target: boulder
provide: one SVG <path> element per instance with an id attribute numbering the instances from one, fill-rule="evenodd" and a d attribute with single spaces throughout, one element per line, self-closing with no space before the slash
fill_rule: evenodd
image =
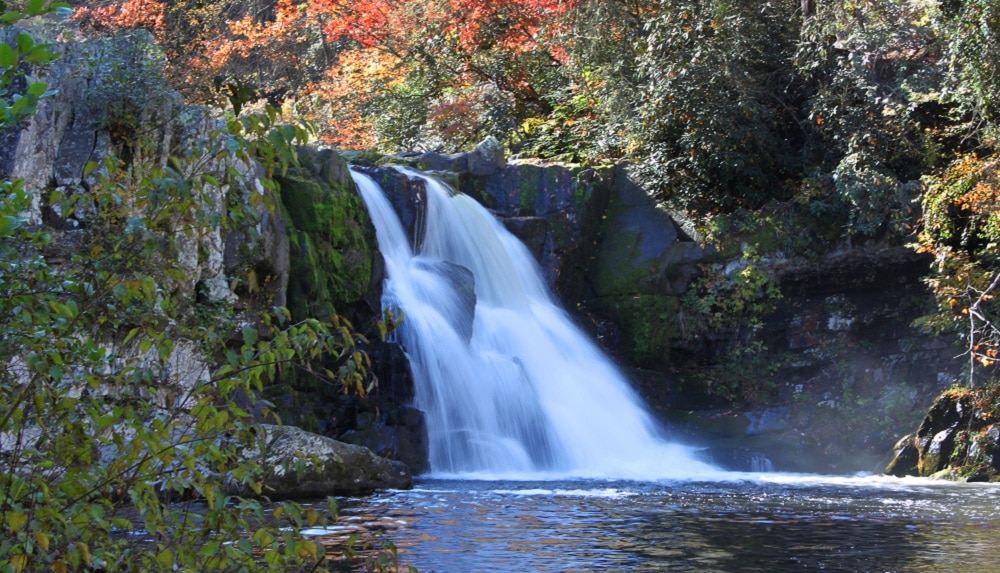
<path id="1" fill-rule="evenodd" d="M 450 171 L 454 172 L 467 171 L 469 163 L 469 154 L 462 153 L 454 154 L 444 154 L 433 152 L 426 152 L 415 157 L 416 167 L 425 171 Z"/>
<path id="2" fill-rule="evenodd" d="M 696 265 L 704 260 L 706 255 L 703 249 L 681 232 L 671 216 L 657 205 L 653 198 L 633 180 L 627 168 L 619 168 L 615 175 L 606 217 L 603 222 L 601 237 L 595 248 L 595 259 L 587 274 L 587 280 L 593 290 L 593 297 L 606 297 L 640 295 L 678 295 L 684 292 L 692 277 L 697 274 Z"/>
<path id="3" fill-rule="evenodd" d="M 424 207 L 427 201 L 426 183 L 422 179 L 409 176 L 395 169 L 384 167 L 364 167 L 354 166 L 357 170 L 371 177 L 383 190 L 386 196 L 396 213 L 414 249 L 419 248 L 419 243 L 422 239 L 425 217 Z"/>
<path id="4" fill-rule="evenodd" d="M 1000 478 L 1000 427 L 992 423 L 996 416 L 994 412 L 998 391 L 992 388 L 952 389 L 939 396 L 930 409 L 916 433 L 904 437 L 895 445 L 892 461 L 884 468 L 884 473 L 899 477 L 911 475 L 962 481 L 994 481 Z"/>
<path id="5" fill-rule="evenodd" d="M 415 261 L 416 266 L 437 276 L 447 285 L 441 288 L 447 288 L 455 295 L 449 299 L 449 308 L 440 310 L 443 316 L 466 342 L 470 341 L 472 337 L 476 303 L 475 280 L 471 270 L 463 266 L 446 261 L 424 260 Z"/>
<path id="6" fill-rule="evenodd" d="M 915 434 L 909 434 L 898 441 L 894 448 L 895 453 L 892 460 L 886 467 L 884 471 L 885 474 L 897 477 L 901 477 L 918 474 L 919 460 L 920 456 L 918 447 L 914 443 Z"/>
<path id="7" fill-rule="evenodd" d="M 262 494 L 272 499 L 297 499 L 323 497 L 333 495 L 353 495 L 384 489 L 407 489 L 412 487 L 412 477 L 406 465 L 380 457 L 363 447 L 344 443 L 290 426 L 262 425 L 263 457 L 260 451 L 247 452 L 248 456 L 260 461 L 267 470 Z M 231 485 L 241 495 L 253 495 L 244 484 L 235 483 Z"/>
<path id="8" fill-rule="evenodd" d="M 467 154 L 467 168 L 470 173 L 475 176 L 490 176 L 499 170 L 504 168 L 506 164 L 503 146 L 495 137 L 490 136 L 476 146 L 475 150 Z"/>

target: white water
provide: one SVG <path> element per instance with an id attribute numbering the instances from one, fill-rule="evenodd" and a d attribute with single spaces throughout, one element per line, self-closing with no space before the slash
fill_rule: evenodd
<path id="1" fill-rule="evenodd" d="M 477 202 L 422 174 L 407 170 L 406 175 L 425 179 L 428 193 L 425 233 L 420 253 L 413 253 L 399 220 L 378 185 L 364 174 L 352 174 L 374 222 L 387 269 L 383 306 L 402 308 L 404 317 L 399 336 L 412 366 L 417 407 L 425 413 L 430 443 L 430 465 L 434 474 L 486 478 L 540 475 L 646 479 L 708 477 L 719 471 L 695 458 L 690 448 L 662 440 L 658 427 L 616 367 L 570 319 L 549 293 L 528 250 Z M 474 278 L 476 300 L 473 318 L 461 301 L 462 279 L 454 264 L 470 269 Z M 461 333 L 472 320 L 471 340 Z"/>

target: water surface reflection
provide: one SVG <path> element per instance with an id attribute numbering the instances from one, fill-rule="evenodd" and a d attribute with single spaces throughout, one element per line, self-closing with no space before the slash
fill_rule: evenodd
<path id="1" fill-rule="evenodd" d="M 377 524 L 397 546 L 401 562 L 415 565 L 422 573 L 638 571 L 758 572 L 804 571 L 981 573 L 1000 569 L 1000 486 L 872 479 L 821 479 L 763 475 L 751 479 L 709 483 L 681 482 L 644 483 L 579 481 L 558 482 L 423 480 L 415 490 L 342 500 L 344 519 Z"/>

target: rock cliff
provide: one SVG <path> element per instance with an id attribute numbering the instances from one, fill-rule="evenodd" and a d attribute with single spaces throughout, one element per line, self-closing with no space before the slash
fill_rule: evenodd
<path id="1" fill-rule="evenodd" d="M 634 182 L 627 167 L 595 169 L 506 158 L 498 141 L 489 139 L 468 153 L 448 155 L 429 153 L 382 158 L 371 154 L 345 154 L 385 187 L 415 242 L 421 229 L 422 183 L 381 164 L 389 161 L 429 170 L 491 209 L 534 252 L 552 289 L 629 372 L 641 394 L 677 434 L 702 442 L 712 460 L 735 469 L 749 469 L 765 460 L 778 470 L 841 472 L 873 469 L 903 428 L 917 425 L 924 407 L 956 377 L 955 348 L 911 326 L 930 300 L 920 281 L 929 263 L 898 243 L 844 241 L 833 223 L 782 213 L 755 230 L 733 228 L 705 239 L 683 214 L 665 212 Z M 301 148 L 301 165 L 279 177 L 274 210 L 263 213 L 252 229 L 213 229 L 195 239 L 178 236 L 177 261 L 183 272 L 173 289 L 196 310 L 231 304 L 251 319 L 255 309 L 286 304 L 296 318 L 342 315 L 374 340 L 382 272 L 371 225 L 355 192 L 344 158 L 330 149 Z M 59 94 L 44 102 L 30 124 L 0 136 L 0 176 L 22 179 L 36 197 L 27 219 L 50 228 L 67 250 L 88 223 L 86 209 L 64 217 L 45 200 L 53 193 L 91 188 L 108 156 L 131 162 L 161 159 L 203 137 L 215 121 L 201 109 L 187 106 L 156 81 L 158 60 L 148 37 L 140 33 L 126 38 L 56 44 L 63 55 L 45 76 Z M 418 472 L 426 461 L 420 414 L 406 407 L 412 394 L 401 349 L 375 343 L 369 347 L 381 386 L 371 401 L 348 398 L 308 376 L 289 374 L 267 392 L 288 420 L 314 431 L 351 440 L 407 462 Z M 207 201 L 216 205 L 271 194 L 260 185 L 255 166 L 235 163 L 241 184 L 214 189 Z M 807 232 L 812 235 L 805 247 L 788 243 Z M 144 145 L 129 143 L 141 132 Z"/>
<path id="2" fill-rule="evenodd" d="M 190 199 L 192 209 L 209 224 L 167 232 L 170 260 L 149 260 L 167 273 L 158 279 L 170 288 L 171 320 L 217 326 L 235 321 L 232 344 L 242 344 L 239 327 L 257 324 L 260 314 L 275 306 L 290 306 L 294 319 L 344 317 L 370 329 L 378 315 L 378 269 L 373 230 L 343 160 L 331 149 L 299 148 L 299 165 L 280 178 L 276 189 L 263 186 L 261 167 L 234 154 L 216 154 L 223 159 L 199 160 L 199 151 L 223 125 L 204 108 L 184 104 L 166 85 L 162 72 L 162 58 L 149 35 L 140 32 L 112 38 L 59 40 L 52 45 L 60 57 L 51 66 L 29 78 L 45 82 L 55 95 L 43 101 L 31 120 L 0 135 L 0 178 L 20 181 L 33 200 L 23 216 L 27 224 L 47 232 L 52 239 L 45 254 L 51 264 L 87 260 L 80 248 L 110 215 L 107 207 L 98 203 L 96 191 L 115 184 L 120 203 L 112 215 L 140 226 L 145 215 L 127 187 L 148 168 L 168 167 L 181 169 L 179 176 L 206 182 Z M 302 480 L 284 479 L 272 487 L 271 496 L 294 497 L 407 486 L 409 472 L 354 447 L 325 441 L 288 427 L 280 433 L 313 443 L 322 441 L 331 461 Z M 207 381 L 217 358 L 205 354 L 195 340 L 173 340 L 164 363 L 164 382 L 148 400 L 187 408 L 186 402 L 174 400 Z M 266 391 L 285 418 L 320 429 L 314 413 L 302 413 L 301 393 L 315 390 L 292 372 L 284 372 Z M 142 335 L 118 349 L 126 333 L 102 332 L 96 323 L 94 337 L 105 340 L 118 365 L 155 358 L 156 350 L 138 344 Z M 56 33 L 70 25 L 58 16 L 27 23 L 35 37 L 72 37 Z M 317 406 L 316 412 L 333 411 L 339 388 L 309 396 L 310 405 L 329 399 L 329 407 Z M 252 215 L 236 225 L 218 224 L 236 204 Z M 83 198 L 72 210 L 64 210 L 57 198 L 71 196 Z M 16 374 L 18 359 L 9 357 Z M 188 201 L 179 195 L 167 201 Z"/>
<path id="3" fill-rule="evenodd" d="M 926 405 L 954 380 L 961 366 L 952 358 L 959 353 L 948 341 L 928 334 L 913 325 L 932 301 L 921 280 L 930 262 L 907 247 L 891 242 L 831 242 L 838 232 L 794 213 L 749 232 L 739 231 L 704 239 L 683 215 L 664 211 L 632 180 L 626 167 L 598 170 L 528 161 L 493 160 L 492 167 L 469 168 L 482 149 L 463 155 L 424 154 L 361 160 L 390 196 L 415 242 L 420 239 L 422 192 L 421 181 L 376 164 L 389 161 L 427 169 L 488 207 L 534 252 L 552 289 L 629 372 L 639 391 L 675 433 L 705 446 L 706 456 L 727 468 L 749 470 L 764 465 L 778 470 L 835 473 L 878 470 L 902 428 L 916 425 Z"/>

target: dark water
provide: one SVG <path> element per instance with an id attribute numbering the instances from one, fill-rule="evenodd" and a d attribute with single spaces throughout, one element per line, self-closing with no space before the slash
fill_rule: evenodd
<path id="1" fill-rule="evenodd" d="M 836 572 L 1000 572 L 1000 486 L 909 481 L 881 478 L 822 478 L 763 474 L 719 482 L 513 481 L 422 480 L 413 491 L 390 492 L 364 498 L 342 500 L 342 520 L 380 530 L 398 546 L 400 562 L 414 566 L 424 573 L 637 571 L 747 572 L 819 571 Z"/>

